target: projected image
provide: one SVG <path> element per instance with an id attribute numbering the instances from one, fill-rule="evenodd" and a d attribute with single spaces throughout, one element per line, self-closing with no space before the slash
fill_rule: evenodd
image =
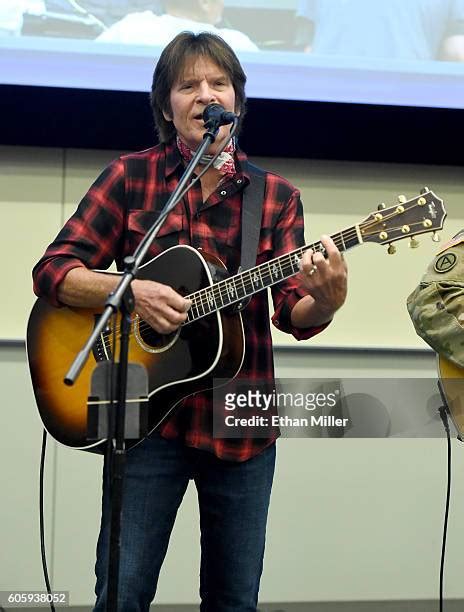
<path id="1" fill-rule="evenodd" d="M 249 96 L 265 98 L 393 104 L 463 108 L 464 102 L 464 0 L 0 0 L 0 52 L 8 51 L 0 78 L 3 83 L 145 91 L 154 62 L 162 48 L 181 31 L 213 31 L 223 37 L 238 54 L 249 75 Z"/>
<path id="2" fill-rule="evenodd" d="M 98 37 L 98 41 L 135 44 L 158 45 L 164 46 L 179 33 L 186 30 L 197 32 L 208 30 L 217 33 L 237 51 L 258 51 L 258 46 L 243 32 L 233 27 L 224 19 L 224 4 L 222 0 L 164 0 L 160 15 L 150 9 L 142 12 L 131 13 L 112 25 Z"/>
<path id="3" fill-rule="evenodd" d="M 213 31 L 220 35 L 238 51 L 258 51 L 261 47 L 292 48 L 294 44 L 295 19 L 296 7 L 294 2 L 281 2 L 267 3 L 258 2 L 238 3 L 221 0 L 17 0 L 2 0 L 0 11 L 0 32 L 23 36 L 35 36 L 91 39 L 98 41 L 141 45 L 164 46 L 181 31 Z M 282 35 L 282 25 L 286 26 L 286 35 Z"/>
<path id="4" fill-rule="evenodd" d="M 297 45 L 307 52 L 325 55 L 357 56 L 392 59 L 433 60 L 460 61 L 464 60 L 464 0 L 331 0 L 300 0 L 298 4 L 296 36 Z"/>
<path id="5" fill-rule="evenodd" d="M 0 8 L 0 33 L 13 35 L 76 38 L 84 38 L 109 42 L 141 45 L 164 46 L 179 32 L 185 30 L 199 31 L 212 30 L 221 35 L 238 51 L 277 50 L 300 51 L 321 55 L 364 56 L 387 58 L 459 61 L 464 58 L 464 0 L 303 0 L 274 2 L 262 7 L 260 2 L 230 2 L 219 0 L 2 0 Z"/>

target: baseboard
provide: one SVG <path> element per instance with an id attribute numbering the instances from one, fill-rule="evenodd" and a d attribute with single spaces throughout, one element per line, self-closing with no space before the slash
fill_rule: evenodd
<path id="1" fill-rule="evenodd" d="M 261 603 L 257 612 L 436 612 L 438 608 L 438 600 L 406 600 L 402 601 L 377 601 L 347 602 L 323 602 Z M 168 605 L 158 604 L 151 607 L 152 612 L 198 612 L 198 605 Z M 445 600 L 445 612 L 462 612 L 464 608 L 464 600 Z M 91 612 L 92 608 L 85 606 L 71 606 L 65 610 L 71 612 Z M 24 612 L 30 612 L 49 611 L 49 608 L 20 608 Z M 5 612 L 20 610 L 18 608 L 5 608 Z"/>

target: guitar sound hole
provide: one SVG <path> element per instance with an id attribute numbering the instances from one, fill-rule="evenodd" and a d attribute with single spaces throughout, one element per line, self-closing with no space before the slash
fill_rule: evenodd
<path id="1" fill-rule="evenodd" d="M 141 343 L 145 350 L 156 352 L 165 350 L 174 344 L 180 332 L 180 329 L 170 334 L 161 334 L 157 332 L 152 328 L 143 320 L 140 320 L 136 328 L 136 334 L 137 340 Z"/>

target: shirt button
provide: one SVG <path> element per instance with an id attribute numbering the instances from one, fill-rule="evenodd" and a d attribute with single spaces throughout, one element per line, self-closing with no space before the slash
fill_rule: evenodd
<path id="1" fill-rule="evenodd" d="M 279 324 L 279 320 L 275 320 L 274 322 L 275 326 L 277 326 L 278 328 Z"/>
<path id="2" fill-rule="evenodd" d="M 220 193 L 221 196 L 225 196 L 227 193 L 227 191 L 226 190 L 222 190 Z"/>
<path id="3" fill-rule="evenodd" d="M 236 183 L 239 184 L 243 183 L 242 182 L 242 179 L 237 179 Z"/>

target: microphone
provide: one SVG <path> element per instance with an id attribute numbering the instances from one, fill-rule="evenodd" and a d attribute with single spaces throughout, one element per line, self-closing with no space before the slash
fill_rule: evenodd
<path id="1" fill-rule="evenodd" d="M 225 110 L 223 106 L 217 103 L 210 104 L 204 109 L 202 117 L 206 128 L 218 128 L 219 126 L 226 125 L 232 123 L 237 119 L 237 115 L 235 113 Z"/>

